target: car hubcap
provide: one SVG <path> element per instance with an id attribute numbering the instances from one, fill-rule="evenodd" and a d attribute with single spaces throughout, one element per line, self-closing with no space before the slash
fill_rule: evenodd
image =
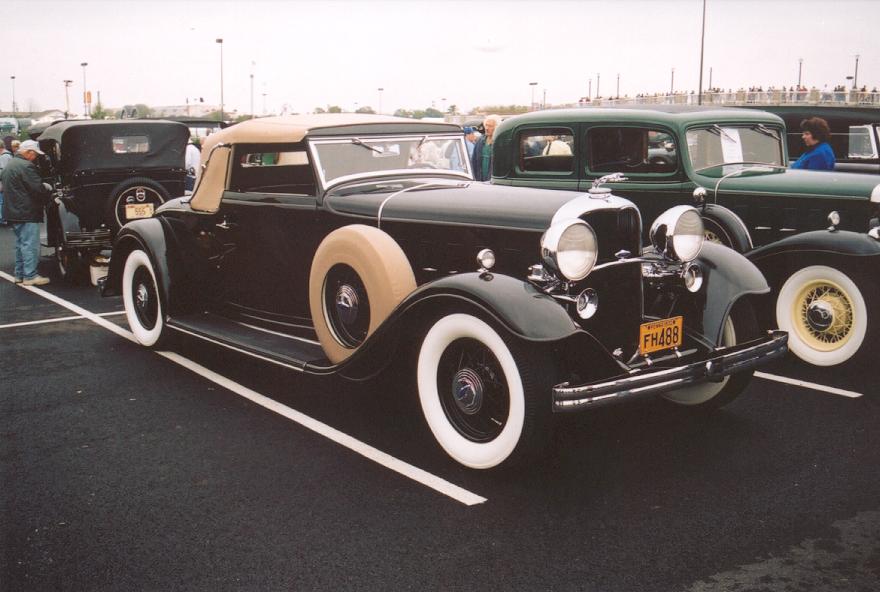
<path id="1" fill-rule="evenodd" d="M 158 319 L 158 305 L 157 296 L 151 274 L 145 267 L 139 267 L 132 278 L 132 290 L 134 310 L 139 322 L 145 329 L 149 330 L 154 328 Z"/>
<path id="2" fill-rule="evenodd" d="M 324 302 L 328 325 L 338 342 L 347 347 L 352 348 L 358 347 L 366 339 L 370 324 L 370 310 L 369 301 L 364 284 L 354 269 L 347 265 L 339 264 L 329 270 L 325 283 L 325 298 Z"/>
<path id="3" fill-rule="evenodd" d="M 800 338 L 813 348 L 822 351 L 832 351 L 841 347 L 849 340 L 853 333 L 854 311 L 852 300 L 843 288 L 832 282 L 826 280 L 809 283 L 801 289 L 794 303 L 795 330 Z"/>
<path id="4" fill-rule="evenodd" d="M 704 237 L 707 242 L 710 242 L 723 245 L 724 243 L 721 238 L 718 234 L 710 230 L 706 229 L 704 232 Z"/>
<path id="5" fill-rule="evenodd" d="M 488 442 L 498 437 L 505 427 L 510 409 L 509 394 L 502 369 L 494 354 L 482 343 L 473 339 L 466 338 L 456 340 L 448 346 L 442 355 L 438 367 L 437 384 L 443 410 L 451 425 L 464 437 L 475 442 Z"/>

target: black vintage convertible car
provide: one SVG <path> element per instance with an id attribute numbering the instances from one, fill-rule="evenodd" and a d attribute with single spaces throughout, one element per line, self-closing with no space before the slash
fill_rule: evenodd
<path id="1" fill-rule="evenodd" d="M 181 332 L 299 372 L 364 380 L 395 362 L 415 379 L 424 418 L 437 441 L 454 460 L 474 469 L 505 466 L 535 455 L 547 440 L 552 412 L 578 411 L 655 394 L 686 409 L 711 409 L 729 402 L 747 385 L 754 367 L 785 352 L 787 335 L 758 327 L 751 300 L 769 289 L 762 275 L 744 257 L 725 247 L 704 242 L 701 216 L 690 206 L 675 207 L 660 215 L 652 226 L 653 250 L 641 251 L 641 217 L 635 206 L 598 184 L 587 193 L 497 187 L 472 181 L 460 127 L 379 116 L 324 115 L 250 120 L 209 136 L 202 151 L 202 174 L 193 194 L 159 206 L 153 217 L 127 222 L 115 241 L 109 273 L 101 288 L 105 295 L 122 294 L 129 324 L 138 342 L 154 348 Z"/>
<path id="2" fill-rule="evenodd" d="M 130 220 L 150 216 L 158 206 L 170 199 L 184 194 L 184 151 L 190 134 L 185 124 L 166 121 L 86 121 L 72 120 L 53 123 L 39 135 L 38 140 L 48 159 L 41 163 L 43 177 L 56 188 L 57 198 L 47 206 L 47 228 L 48 246 L 55 248 L 58 271 L 63 279 L 77 280 L 94 255 L 111 246 L 112 238 L 121 226 Z"/>

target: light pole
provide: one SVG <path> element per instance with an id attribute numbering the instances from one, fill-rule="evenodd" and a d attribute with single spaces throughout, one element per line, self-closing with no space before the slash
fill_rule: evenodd
<path id="1" fill-rule="evenodd" d="M 250 83 L 250 109 L 251 119 L 254 119 L 255 116 L 254 111 L 254 74 L 253 69 L 255 65 L 254 61 L 251 62 Z"/>
<path id="2" fill-rule="evenodd" d="M 444 116 L 445 118 L 446 110 L 446 103 L 447 99 L 445 98 L 441 98 L 442 106 Z"/>
<path id="3" fill-rule="evenodd" d="M 708 86 L 710 93 L 713 88 L 712 80 L 713 74 L 713 69 L 714 68 L 710 67 L 709 79 L 709 83 Z"/>
<path id="4" fill-rule="evenodd" d="M 542 109 L 546 109 L 546 88 L 543 89 Z"/>
<path id="5" fill-rule="evenodd" d="M 616 98 L 619 99 L 619 90 L 620 74 L 618 73 L 616 77 Z"/>
<path id="6" fill-rule="evenodd" d="M 378 114 L 382 114 L 382 96 L 384 89 L 383 87 L 378 87 L 377 90 L 379 94 L 378 109 Z"/>
<path id="7" fill-rule="evenodd" d="M 857 84 L 858 72 L 858 64 L 860 56 L 861 55 L 857 54 L 855 56 L 855 69 L 854 73 L 853 90 L 856 90 L 858 86 Z"/>
<path id="8" fill-rule="evenodd" d="M 590 78 L 588 82 L 588 93 L 587 98 L 590 99 L 591 99 L 592 95 L 592 78 Z"/>
<path id="9" fill-rule="evenodd" d="M 224 97 L 223 90 L 224 92 L 223 75 L 223 38 L 217 38 L 216 42 L 220 47 L 220 114 L 219 118 L 222 122 L 224 118 Z"/>
<path id="10" fill-rule="evenodd" d="M 63 80 L 64 85 L 65 89 L 66 107 L 65 114 L 65 119 L 67 119 L 69 114 L 69 86 L 74 82 L 71 80 Z"/>
<path id="11" fill-rule="evenodd" d="M 704 57 L 705 26 L 706 8 L 706 0 L 703 0 L 702 25 L 701 40 L 700 69 L 698 93 L 698 105 L 702 105 L 702 83 L 703 79 Z"/>
<path id="12" fill-rule="evenodd" d="M 674 95 L 674 77 L 675 69 L 673 66 L 671 69 L 671 76 L 670 91 L 670 95 Z"/>
<path id="13" fill-rule="evenodd" d="M 87 65 L 88 67 L 88 62 L 82 62 L 81 66 L 83 69 L 83 97 L 84 115 L 90 116 L 90 112 L 89 103 L 87 95 L 86 70 Z"/>
<path id="14" fill-rule="evenodd" d="M 596 98 L 598 99 L 600 95 L 600 75 L 601 74 L 597 73 L 597 87 Z"/>
<path id="15" fill-rule="evenodd" d="M 12 84 L 12 105 L 13 117 L 16 117 L 16 112 L 15 89 L 15 78 L 17 78 L 14 75 L 10 76 Z"/>
<path id="16" fill-rule="evenodd" d="M 266 103 L 266 99 L 267 93 L 265 87 L 264 88 L 262 93 L 263 105 L 263 115 L 267 115 Z"/>
<path id="17" fill-rule="evenodd" d="M 535 102 L 534 97 L 535 87 L 537 86 L 538 82 L 530 82 L 529 85 L 531 88 L 531 97 L 530 110 L 534 110 L 535 106 Z"/>
<path id="18" fill-rule="evenodd" d="M 799 90 L 802 85 L 802 70 L 803 58 L 799 58 L 798 60 L 799 64 L 798 71 L 798 83 L 797 85 Z"/>

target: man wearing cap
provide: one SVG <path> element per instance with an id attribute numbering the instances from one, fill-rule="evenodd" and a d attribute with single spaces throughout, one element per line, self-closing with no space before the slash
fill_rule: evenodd
<path id="1" fill-rule="evenodd" d="M 476 135 L 476 131 L 472 126 L 467 126 L 463 128 L 468 156 L 469 160 L 473 161 L 473 155 L 477 139 Z"/>
<path id="2" fill-rule="evenodd" d="M 15 282 L 35 286 L 48 284 L 50 279 L 37 275 L 37 267 L 40 256 L 40 225 L 43 220 L 43 210 L 51 195 L 51 187 L 43 182 L 33 162 L 40 155 L 44 154 L 35 140 L 27 140 L 21 143 L 16 154 L 7 164 L 0 176 L 4 192 L 3 217 L 13 228 L 16 236 L 15 247 Z"/>

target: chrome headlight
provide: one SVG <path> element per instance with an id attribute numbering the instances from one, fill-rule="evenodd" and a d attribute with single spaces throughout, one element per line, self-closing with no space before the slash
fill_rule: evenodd
<path id="1" fill-rule="evenodd" d="M 596 234 L 590 225 L 579 219 L 570 219 L 556 223 L 545 232 L 541 239 L 541 256 L 546 265 L 566 278 L 571 281 L 578 281 L 584 278 L 589 274 L 596 262 L 598 255 L 598 246 Z"/>
<path id="2" fill-rule="evenodd" d="M 659 216 L 652 225 L 650 232 L 650 239 L 656 250 L 667 258 L 686 262 L 691 261 L 697 257 L 702 247 L 705 238 L 703 221 L 698 211 L 692 207 L 683 205 L 671 208 Z"/>

